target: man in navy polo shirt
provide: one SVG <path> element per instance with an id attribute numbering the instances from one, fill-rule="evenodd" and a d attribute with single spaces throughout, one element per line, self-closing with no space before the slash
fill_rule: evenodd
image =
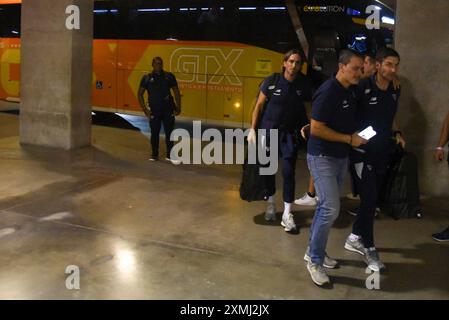
<path id="1" fill-rule="evenodd" d="M 284 55 L 281 74 L 275 74 L 267 78 L 261 86 L 257 102 L 252 115 L 252 124 L 248 139 L 248 143 L 256 143 L 256 129 L 278 130 L 279 136 L 279 148 L 282 161 L 284 210 L 281 222 L 284 231 L 289 232 L 297 229 L 291 209 L 294 200 L 295 184 L 295 172 L 298 148 L 298 134 L 300 130 L 308 121 L 304 103 L 311 100 L 311 90 L 307 78 L 300 72 L 303 61 L 300 52 L 293 48 Z M 268 222 L 276 219 L 276 214 L 274 194 L 276 190 L 275 175 L 265 176 L 269 195 L 265 217 Z M 267 138 L 266 146 L 270 147 L 270 142 Z M 262 112 L 262 116 L 259 124 L 259 117 Z"/>
<path id="2" fill-rule="evenodd" d="M 319 200 L 311 228 L 311 233 L 309 246 L 304 259 L 308 261 L 307 267 L 314 282 L 320 286 L 330 282 L 324 267 L 335 267 L 335 261 L 326 255 L 326 246 L 330 229 L 338 216 L 340 209 L 340 189 L 342 185 L 344 176 L 348 168 L 348 158 L 351 147 L 358 147 L 367 142 L 356 133 L 356 112 L 357 102 L 353 86 L 358 84 L 362 74 L 363 58 L 360 54 L 352 50 L 344 49 L 339 53 L 339 69 L 335 77 L 332 77 L 321 86 L 314 95 L 311 119 L 311 135 L 308 142 L 308 151 L 307 158 L 309 169 L 313 177 Z"/>
<path id="3" fill-rule="evenodd" d="M 372 270 L 377 272 L 386 267 L 381 262 L 374 243 L 374 219 L 379 189 L 386 173 L 393 138 L 405 148 L 405 143 L 395 121 L 400 93 L 400 88 L 395 89 L 393 82 L 398 71 L 400 59 L 399 55 L 395 50 L 388 48 L 381 48 L 376 55 L 376 73 L 372 76 L 361 81 L 357 87 L 358 97 L 357 122 L 357 130 L 361 131 L 371 125 L 376 133 L 366 145 L 353 149 L 350 156 L 357 190 L 359 191 L 361 201 L 352 232 L 346 240 L 345 249 L 363 255 L 368 266 Z"/>
<path id="4" fill-rule="evenodd" d="M 175 115 L 179 115 L 181 111 L 181 103 L 180 94 L 175 76 L 171 73 L 163 70 L 163 62 L 161 57 L 155 57 L 152 61 L 153 71 L 142 78 L 140 85 L 138 94 L 139 102 L 150 122 L 151 135 L 152 155 L 150 159 L 152 161 L 158 160 L 159 150 L 159 134 L 163 123 L 165 133 L 167 150 L 165 159 L 174 163 L 180 163 L 175 159 L 171 159 L 170 152 L 173 146 L 173 142 L 169 139 L 174 128 L 175 122 Z M 148 93 L 148 106 L 145 104 L 144 95 L 145 89 Z M 174 100 L 170 90 L 172 90 L 175 96 Z"/>

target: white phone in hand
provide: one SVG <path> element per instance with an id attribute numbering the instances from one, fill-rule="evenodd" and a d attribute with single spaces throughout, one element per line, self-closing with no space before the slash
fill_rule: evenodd
<path id="1" fill-rule="evenodd" d="M 366 140 L 369 140 L 377 134 L 374 130 L 372 126 L 370 126 L 368 127 L 362 131 L 358 133 L 359 136 Z"/>

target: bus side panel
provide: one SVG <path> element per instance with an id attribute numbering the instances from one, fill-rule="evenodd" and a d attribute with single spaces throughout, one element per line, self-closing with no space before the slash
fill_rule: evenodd
<path id="1" fill-rule="evenodd" d="M 147 63 L 144 58 L 148 45 L 148 41 L 132 40 L 119 40 L 117 61 L 118 87 L 117 105 L 118 109 L 131 112 L 142 112 L 141 108 L 140 108 L 137 96 L 139 85 L 142 78 L 151 68 L 151 62 Z"/>
<path id="2" fill-rule="evenodd" d="M 249 77 L 245 79 L 245 94 L 243 100 L 243 127 L 250 127 L 252 119 L 252 115 L 259 92 L 259 87 L 264 78 L 253 78 L 255 77 L 249 78 Z"/>
<path id="3" fill-rule="evenodd" d="M 158 56 L 162 58 L 164 62 L 164 69 L 173 73 L 177 78 L 182 97 L 183 117 L 195 119 L 204 119 L 206 116 L 206 104 L 207 98 L 205 76 L 204 74 L 199 76 L 197 68 L 174 70 L 172 58 L 174 53 L 179 49 L 179 43 L 174 44 L 172 41 L 130 41 L 125 40 L 120 41 L 118 61 L 119 70 L 118 83 L 119 88 L 118 95 L 118 109 L 127 110 L 131 112 L 141 112 L 137 96 L 139 85 L 143 76 L 152 70 L 151 62 L 154 57 Z M 197 77 L 205 80 L 196 81 Z"/>
<path id="4" fill-rule="evenodd" d="M 20 93 L 20 39 L 10 38 L 8 39 L 4 38 L 0 40 L 0 99 L 9 100 L 18 100 Z"/>
<path id="5" fill-rule="evenodd" d="M 224 98 L 223 115 L 225 126 L 227 122 L 235 124 L 239 124 L 240 127 L 243 122 L 243 97 L 245 93 L 245 89 L 243 85 L 243 88 L 236 92 L 224 92 Z M 242 79 L 244 83 L 246 79 Z"/>
<path id="6" fill-rule="evenodd" d="M 187 83 L 181 80 L 187 75 L 187 73 L 177 72 L 173 72 L 173 73 L 177 79 L 179 88 L 181 93 L 182 105 L 182 117 L 187 118 L 194 120 L 199 120 L 207 118 L 207 111 L 208 97 L 209 97 L 206 84 L 197 84 Z"/>
<path id="7" fill-rule="evenodd" d="M 183 99 L 183 117 L 195 119 L 205 119 L 210 123 L 240 126 L 250 118 L 247 103 L 253 103 L 255 85 L 251 83 L 251 88 L 248 92 L 249 96 L 244 91 L 246 78 L 254 78 L 255 83 L 259 83 L 267 76 L 280 67 L 282 57 L 279 53 L 259 48 L 236 43 L 222 42 L 218 43 L 178 41 L 157 41 L 119 40 L 118 59 L 118 108 L 130 112 L 141 112 L 137 97 L 138 88 L 142 77 L 152 69 L 151 64 L 153 57 L 160 56 L 164 62 L 164 69 L 175 74 Z"/>
<path id="8" fill-rule="evenodd" d="M 116 66 L 118 45 L 116 40 L 95 40 L 93 46 L 93 67 L 92 100 L 92 104 L 94 107 L 98 107 L 110 109 L 111 113 L 115 111 L 117 107 L 117 70 Z"/>

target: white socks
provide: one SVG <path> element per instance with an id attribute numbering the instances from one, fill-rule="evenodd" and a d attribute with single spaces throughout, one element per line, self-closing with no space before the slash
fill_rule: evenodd
<path id="1" fill-rule="evenodd" d="M 291 209 L 292 203 L 288 203 L 284 202 L 284 206 L 283 219 L 284 217 L 287 218 L 289 213 L 291 213 Z"/>
<path id="2" fill-rule="evenodd" d="M 289 214 L 291 213 L 291 211 L 292 203 L 288 203 L 284 202 L 284 207 L 283 218 L 287 219 Z M 274 196 L 270 196 L 268 199 L 268 203 L 267 205 L 273 204 L 274 206 L 275 201 Z"/>
<path id="3" fill-rule="evenodd" d="M 361 237 L 352 233 L 351 233 L 349 237 L 350 239 L 350 241 L 356 241 L 361 239 Z"/>

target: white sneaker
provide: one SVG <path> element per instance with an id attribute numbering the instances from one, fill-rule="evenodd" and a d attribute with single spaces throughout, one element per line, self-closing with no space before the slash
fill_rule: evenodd
<path id="1" fill-rule="evenodd" d="M 292 213 L 289 213 L 286 219 L 284 215 L 282 217 L 281 226 L 283 226 L 285 231 L 288 232 L 294 230 L 296 230 L 297 227 L 294 221 Z"/>
<path id="2" fill-rule="evenodd" d="M 294 204 L 305 206 L 316 206 L 317 204 L 317 197 L 313 197 L 313 198 L 308 195 L 308 193 L 305 193 L 304 196 L 294 201 L 296 203 Z"/>
<path id="3" fill-rule="evenodd" d="M 166 161 L 170 161 L 172 164 L 177 165 L 181 164 L 181 161 L 177 159 L 171 158 L 166 157 L 165 159 Z"/>

